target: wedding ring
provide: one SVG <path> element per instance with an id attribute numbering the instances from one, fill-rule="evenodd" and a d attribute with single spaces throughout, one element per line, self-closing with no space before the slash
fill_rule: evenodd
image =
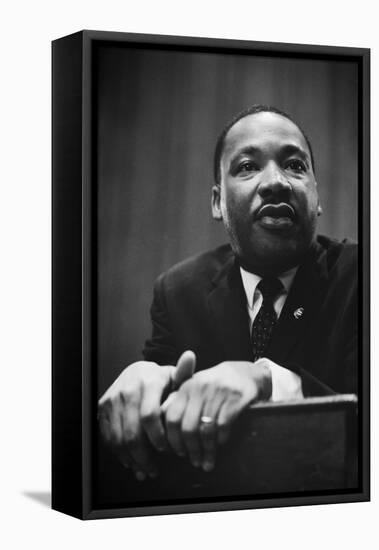
<path id="1" fill-rule="evenodd" d="M 200 418 L 202 424 L 204 424 L 208 425 L 214 422 L 213 418 L 212 418 L 208 416 L 202 416 L 201 419 Z"/>

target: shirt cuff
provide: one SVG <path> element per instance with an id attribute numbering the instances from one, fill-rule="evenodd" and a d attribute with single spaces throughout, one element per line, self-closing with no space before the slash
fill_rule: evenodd
<path id="1" fill-rule="evenodd" d="M 269 368 L 271 372 L 272 382 L 272 392 L 271 401 L 274 402 L 291 400 L 304 398 L 302 387 L 301 377 L 289 370 L 275 364 L 270 364 Z"/>

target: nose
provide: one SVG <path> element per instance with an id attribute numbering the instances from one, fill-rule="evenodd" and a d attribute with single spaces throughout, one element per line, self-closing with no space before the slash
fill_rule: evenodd
<path id="1" fill-rule="evenodd" d="M 276 162 L 270 161 L 266 166 L 261 175 L 261 181 L 259 187 L 259 193 L 262 198 L 266 198 L 272 195 L 282 195 L 287 196 L 291 191 L 291 185 L 286 176 Z"/>

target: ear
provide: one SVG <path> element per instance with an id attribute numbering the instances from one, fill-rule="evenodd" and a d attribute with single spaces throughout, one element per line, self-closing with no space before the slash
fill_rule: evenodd
<path id="1" fill-rule="evenodd" d="M 320 199 L 318 196 L 317 212 L 317 216 L 321 216 L 323 212 L 320 201 Z"/>
<path id="2" fill-rule="evenodd" d="M 317 215 L 318 217 L 322 215 L 323 213 L 323 212 L 320 201 L 319 195 L 318 194 L 317 211 Z M 316 180 L 315 179 L 316 191 L 318 185 Z"/>
<path id="3" fill-rule="evenodd" d="M 220 204 L 221 202 L 221 186 L 219 185 L 214 185 L 212 188 L 212 197 L 211 201 L 212 207 L 212 213 L 213 219 L 220 221 L 222 220 L 222 216 Z"/>

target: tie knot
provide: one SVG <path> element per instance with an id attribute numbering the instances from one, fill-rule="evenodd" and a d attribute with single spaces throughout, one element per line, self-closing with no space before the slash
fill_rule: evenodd
<path id="1" fill-rule="evenodd" d="M 284 288 L 280 280 L 276 278 L 264 278 L 259 282 L 257 286 L 262 294 L 264 300 L 268 299 L 273 300 L 280 292 Z"/>

